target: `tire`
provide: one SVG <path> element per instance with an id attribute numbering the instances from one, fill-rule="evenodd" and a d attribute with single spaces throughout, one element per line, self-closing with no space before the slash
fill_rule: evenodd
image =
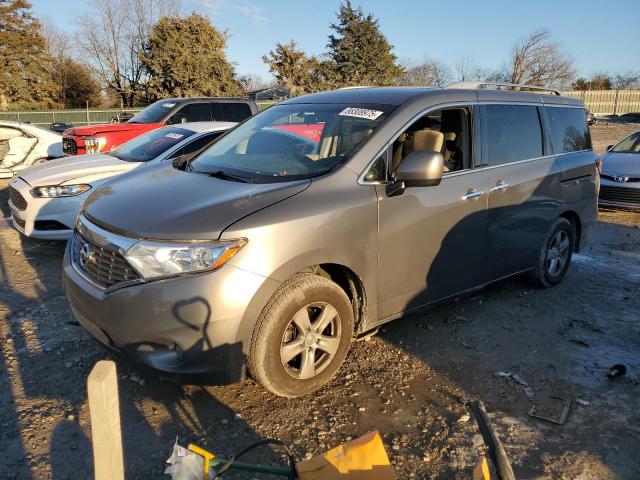
<path id="1" fill-rule="evenodd" d="M 262 311 L 254 330 L 249 350 L 248 365 L 250 375 L 274 394 L 285 397 L 297 397 L 311 393 L 330 381 L 342 364 L 348 352 L 353 335 L 354 325 L 353 311 L 349 298 L 337 284 L 326 278 L 311 274 L 298 274 L 281 285 Z"/>
<path id="2" fill-rule="evenodd" d="M 531 278 L 536 285 L 543 288 L 547 288 L 552 287 L 560 283 L 566 274 L 571 262 L 572 256 L 575 246 L 575 232 L 571 223 L 566 218 L 559 218 L 553 225 L 546 236 L 538 256 L 537 264 L 531 274 Z"/>

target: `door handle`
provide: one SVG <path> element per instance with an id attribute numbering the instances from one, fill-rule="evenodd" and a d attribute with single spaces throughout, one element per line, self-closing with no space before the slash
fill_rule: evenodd
<path id="1" fill-rule="evenodd" d="M 507 189 L 510 185 L 510 183 L 503 181 L 499 181 L 498 183 L 490 188 L 490 191 L 493 192 L 499 191 Z"/>
<path id="2" fill-rule="evenodd" d="M 474 188 L 473 188 L 469 190 L 467 194 L 466 194 L 461 198 L 464 200 L 470 200 L 478 197 L 484 195 L 484 190 L 478 190 Z"/>

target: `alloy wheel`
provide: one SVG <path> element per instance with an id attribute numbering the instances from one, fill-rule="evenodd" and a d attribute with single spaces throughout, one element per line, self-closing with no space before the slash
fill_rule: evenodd
<path id="1" fill-rule="evenodd" d="M 282 364 L 288 374 L 297 379 L 303 380 L 312 378 L 320 373 L 329 365 L 339 349 L 341 338 L 341 324 L 338 312 L 332 305 L 324 302 L 315 302 L 300 309 L 293 317 L 285 329 L 280 348 L 280 356 Z"/>
<path id="2" fill-rule="evenodd" d="M 562 272 L 568 260 L 569 254 L 570 241 L 568 231 L 560 230 L 555 233 L 550 242 L 547 250 L 546 261 L 547 271 L 549 275 L 556 276 Z"/>

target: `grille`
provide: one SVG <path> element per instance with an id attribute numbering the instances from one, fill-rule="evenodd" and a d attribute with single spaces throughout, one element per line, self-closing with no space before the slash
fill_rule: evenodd
<path id="1" fill-rule="evenodd" d="M 10 196 L 10 200 L 13 206 L 18 210 L 25 210 L 27 206 L 27 202 L 25 198 L 21 195 L 19 191 L 12 187 L 10 187 L 9 196 Z"/>
<path id="2" fill-rule="evenodd" d="M 134 281 L 140 278 L 119 253 L 91 243 L 86 240 L 76 232 L 74 235 L 72 248 L 73 256 L 73 263 L 95 283 L 104 288 L 108 288 L 122 283 Z"/>
<path id="3" fill-rule="evenodd" d="M 12 216 L 13 220 L 23 231 L 25 229 L 25 225 L 27 223 L 23 220 L 15 216 Z"/>
<path id="4" fill-rule="evenodd" d="M 60 222 L 52 220 L 45 220 L 41 221 L 34 221 L 34 229 L 37 230 L 51 231 L 64 230 L 69 230 L 69 228 L 65 225 Z"/>
<path id="5" fill-rule="evenodd" d="M 617 181 L 616 178 L 618 175 L 605 174 L 604 173 L 600 174 L 601 177 L 612 181 Z M 627 176 L 628 179 L 626 183 L 639 182 L 640 182 L 640 177 L 635 177 Z"/>
<path id="6" fill-rule="evenodd" d="M 624 203 L 636 203 L 640 204 L 640 189 L 636 188 L 631 188 L 607 186 L 600 185 L 600 200 Z"/>
<path id="7" fill-rule="evenodd" d="M 77 145 L 74 139 L 72 138 L 63 137 L 63 153 L 67 155 L 73 155 L 77 154 Z"/>

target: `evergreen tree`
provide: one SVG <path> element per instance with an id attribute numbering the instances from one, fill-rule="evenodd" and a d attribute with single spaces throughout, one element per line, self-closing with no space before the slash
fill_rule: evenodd
<path id="1" fill-rule="evenodd" d="M 393 85 L 398 77 L 403 74 L 403 68 L 396 63 L 397 58 L 392 52 L 392 47 L 380 30 L 378 22 L 371 13 L 365 15 L 360 7 L 356 9 L 352 6 L 351 1 L 347 0 L 340 5 L 337 22 L 330 25 L 336 34 L 330 35 L 328 45 L 329 51 L 328 55 L 332 62 L 337 82 L 342 86 L 365 85 Z"/>
<path id="2" fill-rule="evenodd" d="M 70 58 L 60 58 L 55 60 L 53 75 L 53 79 L 59 87 L 59 102 L 66 108 L 84 108 L 89 101 L 89 106 L 96 106 L 101 103 L 100 88 L 88 67 Z"/>
<path id="3" fill-rule="evenodd" d="M 149 98 L 204 96 L 230 96 L 242 94 L 242 89 L 236 78 L 233 66 L 226 58 L 225 51 L 227 38 L 226 34 L 217 30 L 206 17 L 194 13 L 187 17 L 163 17 L 153 27 L 140 58 L 142 67 L 148 76 L 146 87 Z"/>
<path id="4" fill-rule="evenodd" d="M 319 62 L 315 56 L 308 57 L 303 50 L 298 50 L 296 42 L 292 39 L 288 44 L 277 43 L 275 49 L 271 51 L 266 55 L 263 55 L 262 60 L 268 65 L 271 72 L 274 73 L 277 84 L 290 90 L 291 97 L 306 93 L 323 89 L 324 84 L 323 63 Z"/>
<path id="5" fill-rule="evenodd" d="M 55 106 L 58 89 L 52 77 L 53 60 L 47 52 L 45 46 L 45 41 L 39 22 L 32 16 L 30 3 L 25 0 L 0 0 L 0 109 L 43 108 Z"/>

